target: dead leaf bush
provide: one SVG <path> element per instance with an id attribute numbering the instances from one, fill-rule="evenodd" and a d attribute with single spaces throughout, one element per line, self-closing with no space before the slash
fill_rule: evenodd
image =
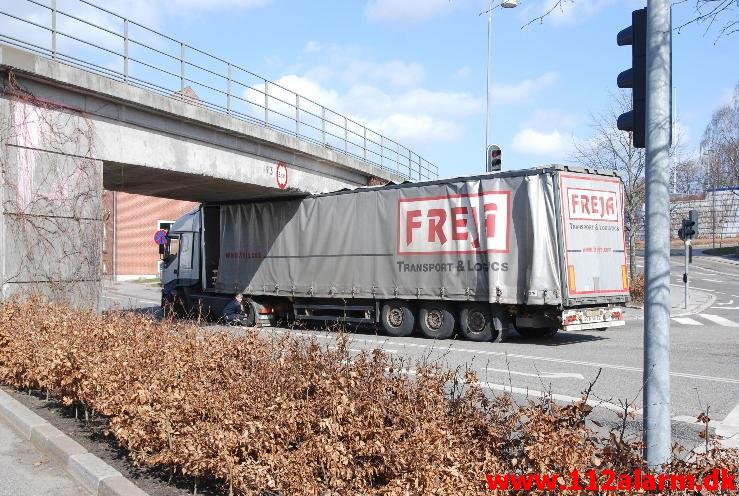
<path id="1" fill-rule="evenodd" d="M 492 398 L 481 390 L 473 373 L 467 373 L 460 388 L 449 388 L 460 378 L 435 366 L 419 367 L 411 378 L 402 370 L 405 365 L 378 351 L 350 357 L 345 342 L 334 351 L 288 337 L 277 340 L 262 338 L 253 332 L 241 337 L 206 332 L 192 325 L 128 314 L 84 312 L 32 298 L 26 301 L 11 301 L 0 305 L 0 381 L 15 387 L 45 390 L 57 399 L 106 416 L 108 428 L 136 464 L 169 469 L 201 479 L 223 480 L 224 487 L 242 494 L 327 495 L 372 494 L 383 495 L 467 495 L 487 493 L 485 473 L 568 473 L 575 468 L 584 473 L 587 468 L 630 470 L 641 463 L 638 444 L 596 437 L 584 424 L 591 408 L 583 402 L 563 407 L 545 400 L 518 407 L 507 394 Z M 708 470 L 707 460 L 682 464 L 685 470 Z M 736 468 L 736 461 L 717 451 L 711 455 Z"/>

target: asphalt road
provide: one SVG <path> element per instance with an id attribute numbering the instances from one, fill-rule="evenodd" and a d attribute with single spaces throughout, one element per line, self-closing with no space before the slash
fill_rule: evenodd
<path id="1" fill-rule="evenodd" d="M 556 400 L 566 402 L 579 398 L 592 381 L 598 378 L 592 390 L 593 418 L 603 425 L 602 430 L 617 426 L 621 422 L 616 412 L 628 404 L 636 415 L 628 428 L 637 437 L 641 426 L 641 396 L 643 347 L 643 311 L 629 308 L 626 326 L 603 331 L 561 332 L 549 341 L 534 341 L 515 336 L 505 343 L 476 343 L 459 340 L 434 341 L 418 337 L 394 338 L 378 335 L 372 330 L 354 330 L 350 332 L 350 351 L 354 353 L 381 347 L 393 358 L 402 360 L 411 375 L 416 363 L 431 360 L 451 369 L 474 369 L 483 385 L 494 395 L 507 390 L 522 401 L 549 391 Z M 699 413 L 707 411 L 712 420 L 711 425 L 724 435 L 736 436 L 729 442 L 739 441 L 739 264 L 707 257 L 696 257 L 691 268 L 691 285 L 702 292 L 689 298 L 705 302 L 705 309 L 691 313 L 682 309 L 682 257 L 672 257 L 673 308 L 671 357 L 673 437 L 689 449 L 704 443 L 697 434 L 703 427 L 694 420 Z M 125 307 L 150 307 L 158 304 L 158 287 L 129 284 L 113 284 L 104 295 L 106 304 L 117 303 Z M 259 331 L 266 335 L 290 334 L 301 337 L 317 339 L 328 347 L 335 345 L 336 333 L 317 329 L 293 330 L 270 328 Z M 244 332 L 230 327 L 230 332 Z"/>

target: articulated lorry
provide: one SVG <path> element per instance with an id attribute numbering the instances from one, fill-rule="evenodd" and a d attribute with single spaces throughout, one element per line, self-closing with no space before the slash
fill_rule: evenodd
<path id="1" fill-rule="evenodd" d="M 361 188 L 324 194 L 231 203 L 205 204 L 178 220 L 171 228 L 162 273 L 163 303 L 173 303 L 183 310 L 217 315 L 234 294 L 242 294 L 246 323 L 268 325 L 281 321 L 334 321 L 379 325 L 390 336 L 406 336 L 416 331 L 430 338 L 448 339 L 458 332 L 467 339 L 477 341 L 503 341 L 511 328 L 528 337 L 551 336 L 559 330 L 600 329 L 624 324 L 624 304 L 630 299 L 624 234 L 622 181 L 614 172 L 558 166 L 424 182 Z"/>

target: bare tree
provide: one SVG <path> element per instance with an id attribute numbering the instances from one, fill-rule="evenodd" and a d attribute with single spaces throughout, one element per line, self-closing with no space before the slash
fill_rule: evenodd
<path id="1" fill-rule="evenodd" d="M 688 19 L 673 28 L 679 33 L 684 28 L 691 25 L 705 25 L 705 34 L 714 28 L 718 29 L 718 38 L 739 32 L 739 3 L 735 0 L 675 0 L 671 5 L 690 4 L 694 2 L 692 15 L 688 16 Z M 578 2 L 584 2 L 588 0 L 547 0 L 545 9 L 541 15 L 533 18 L 523 25 L 522 29 L 532 24 L 544 22 L 545 18 L 557 12 L 564 12 L 567 8 L 572 8 Z"/>
<path id="2" fill-rule="evenodd" d="M 711 119 L 704 132 L 701 144 L 703 156 L 707 164 L 706 183 L 707 188 L 731 187 L 739 185 L 739 83 L 737 83 L 730 101 L 723 105 L 714 112 Z"/>
<path id="3" fill-rule="evenodd" d="M 590 140 L 576 141 L 570 158 L 579 165 L 595 168 L 617 170 L 624 182 L 624 209 L 629 247 L 629 265 L 632 278 L 635 273 L 635 243 L 637 234 L 643 226 L 643 209 L 645 198 L 645 190 L 644 175 L 645 165 L 644 150 L 632 147 L 632 134 L 617 130 L 616 123 L 619 115 L 631 109 L 631 97 L 627 92 L 623 91 L 612 95 L 609 107 L 601 113 L 591 115 L 591 127 L 595 134 Z"/>

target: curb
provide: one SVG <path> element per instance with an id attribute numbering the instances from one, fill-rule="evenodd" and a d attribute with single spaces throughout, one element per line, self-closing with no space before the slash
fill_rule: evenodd
<path id="1" fill-rule="evenodd" d="M 58 429 L 0 389 L 0 421 L 4 420 L 9 425 L 22 437 L 30 442 L 38 450 L 63 467 L 78 483 L 92 494 L 98 496 L 148 496 L 148 494 L 136 486 L 119 472 L 96 456 Z"/>
<path id="2" fill-rule="evenodd" d="M 691 289 L 690 292 L 698 292 L 709 295 L 708 302 L 693 309 L 686 309 L 679 313 L 671 314 L 670 317 L 679 317 L 683 316 L 692 315 L 703 312 L 709 308 L 714 304 L 716 300 L 716 296 L 714 294 L 699 290 L 695 289 Z"/>

